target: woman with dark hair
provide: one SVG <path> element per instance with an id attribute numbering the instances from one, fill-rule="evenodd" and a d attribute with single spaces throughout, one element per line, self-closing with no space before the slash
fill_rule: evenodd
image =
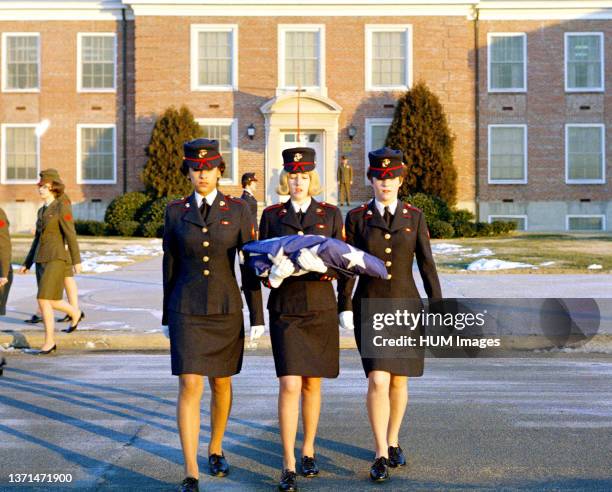
<path id="1" fill-rule="evenodd" d="M 286 257 L 273 266 L 266 282 L 272 289 L 269 299 L 270 333 L 277 376 L 279 380 L 278 408 L 281 440 L 283 447 L 283 468 L 278 488 L 283 491 L 297 491 L 295 448 L 301 398 L 304 435 L 302 446 L 301 475 L 314 478 L 319 472 L 314 447 L 321 406 L 321 378 L 337 378 L 339 371 L 339 338 L 337 305 L 332 284 L 334 272 L 328 269 L 319 258 L 307 249 L 303 249 L 298 258 L 302 271 L 300 276 L 292 276 L 294 269 L 292 261 Z M 278 194 L 291 196 L 287 202 L 271 206 L 264 210 L 259 229 L 260 240 L 289 235 L 314 234 L 342 240 L 343 223 L 340 211 L 336 206 L 315 200 L 314 196 L 320 193 L 319 177 L 315 169 L 315 151 L 309 148 L 294 148 L 283 151 L 284 168 L 281 173 Z M 339 279 L 338 285 L 343 285 L 343 280 Z"/>
<path id="2" fill-rule="evenodd" d="M 72 320 L 68 331 L 74 331 L 84 317 L 84 313 L 63 300 L 64 278 L 66 269 L 72 267 L 77 274 L 81 272 L 81 261 L 70 203 L 63 198 L 64 186 L 58 173 L 54 168 L 41 171 L 37 189 L 45 204 L 38 211 L 35 236 L 29 252 L 19 273 L 26 273 L 35 262 L 38 288 L 37 298 L 45 328 L 45 342 L 37 354 L 48 354 L 56 350 L 54 339 L 55 324 L 53 311 L 58 310 L 68 314 Z"/>
<path id="3" fill-rule="evenodd" d="M 216 188 L 225 168 L 217 140 L 197 139 L 184 144 L 183 174 L 188 176 L 193 186 L 193 193 L 188 197 L 170 203 L 166 209 L 163 242 L 163 313 L 162 324 L 168 326 L 170 339 L 172 374 L 179 377 L 179 391 L 177 403 L 177 422 L 184 459 L 185 478 L 179 487 L 182 492 L 198 491 L 199 470 L 197 458 L 200 426 L 200 403 L 203 392 L 203 376 L 207 376 L 211 389 L 211 434 L 208 450 L 209 472 L 214 476 L 223 477 L 229 473 L 229 466 L 223 452 L 222 442 L 232 404 L 231 377 L 241 371 L 244 345 L 244 332 L 241 296 L 234 269 L 236 251 L 255 238 L 254 223 L 245 201 L 221 193 Z M 262 331 L 264 322 L 260 283 L 254 273 L 242 267 L 242 287 L 250 312 L 251 334 Z"/>
<path id="4" fill-rule="evenodd" d="M 362 357 L 362 363 L 368 382 L 367 407 L 376 447 L 375 459 L 369 473 L 372 481 L 385 481 L 390 477 L 388 468 L 406 465 L 406 458 L 399 444 L 399 434 L 408 399 L 408 376 L 417 377 L 423 375 L 424 363 L 422 352 L 416 351 L 408 357 L 399 358 L 387 357 L 371 358 L 363 355 L 362 324 L 362 299 L 413 299 L 420 304 L 420 297 L 412 273 L 412 263 L 415 256 L 428 298 L 440 299 L 442 295 L 435 264 L 431 250 L 427 225 L 422 211 L 398 200 L 398 193 L 406 172 L 402 152 L 385 147 L 369 153 L 369 165 L 367 176 L 373 186 L 375 198 L 369 202 L 352 210 L 345 216 L 346 242 L 384 260 L 389 273 L 387 280 L 360 275 L 355 293 L 351 302 L 351 295 L 354 282 L 349 280 L 339 298 L 341 327 L 353 329 L 357 345 Z"/>

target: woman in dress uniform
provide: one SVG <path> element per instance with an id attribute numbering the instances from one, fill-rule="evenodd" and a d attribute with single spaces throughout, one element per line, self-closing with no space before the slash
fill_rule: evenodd
<path id="1" fill-rule="evenodd" d="M 339 371 L 339 339 L 337 305 L 332 285 L 333 272 L 317 257 L 304 248 L 298 259 L 304 275 L 290 276 L 295 271 L 292 262 L 287 257 L 271 268 L 266 284 L 272 288 L 268 303 L 271 340 L 277 376 L 280 380 L 278 402 L 280 431 L 283 448 L 283 469 L 279 486 L 279 490 L 292 491 L 297 489 L 296 480 L 295 444 L 301 395 L 304 442 L 302 446 L 301 473 L 308 478 L 318 474 L 314 446 L 321 405 L 321 377 L 336 378 Z M 341 213 L 337 207 L 313 199 L 320 191 L 319 177 L 315 170 L 315 152 L 309 148 L 294 148 L 283 151 L 284 166 L 277 191 L 280 195 L 290 195 L 289 201 L 268 207 L 262 214 L 259 232 L 260 240 L 289 235 L 315 234 L 341 239 L 343 228 Z"/>
<path id="2" fill-rule="evenodd" d="M 13 280 L 13 273 L 11 263 L 11 242 L 9 230 L 9 222 L 5 212 L 1 207 L 0 209 L 0 315 L 2 316 L 6 314 L 6 305 L 10 288 Z"/>
<path id="3" fill-rule="evenodd" d="M 231 408 L 232 397 L 231 376 L 240 372 L 243 358 L 244 334 L 241 296 L 234 269 L 236 250 L 255 237 L 254 224 L 247 206 L 242 200 L 221 194 L 216 187 L 225 167 L 217 140 L 197 139 L 184 144 L 184 158 L 182 172 L 189 177 L 194 189 L 190 196 L 170 203 L 166 208 L 163 242 L 163 283 L 164 291 L 162 324 L 169 326 L 172 374 L 179 376 L 179 391 L 177 405 L 177 422 L 185 464 L 185 477 L 179 489 L 183 491 L 198 490 L 199 472 L 197 458 L 200 424 L 200 402 L 203 391 L 203 376 L 208 376 L 211 392 L 211 436 L 208 448 L 210 474 L 224 477 L 230 470 L 223 452 L 222 441 Z M 250 270 L 242 268 L 242 286 L 250 312 L 251 332 L 260 330 L 264 323 L 260 282 Z"/>
<path id="4" fill-rule="evenodd" d="M 45 343 L 37 353 L 47 354 L 56 350 L 54 339 L 54 310 L 62 311 L 72 319 L 68 332 L 74 331 L 84 316 L 83 312 L 63 300 L 64 278 L 67 268 L 73 268 L 76 273 L 81 273 L 81 258 L 70 203 L 64 196 L 64 185 L 56 169 L 47 169 L 40 172 L 40 180 L 37 184 L 40 196 L 44 201 L 44 205 L 38 211 L 35 236 L 30 250 L 19 272 L 26 273 L 35 262 L 38 287 L 37 299 L 45 328 Z"/>
<path id="5" fill-rule="evenodd" d="M 369 298 L 386 299 L 415 299 L 420 304 L 420 297 L 412 275 L 412 263 L 415 255 L 428 298 L 441 298 L 441 289 L 429 241 L 429 236 L 424 214 L 418 209 L 398 200 L 398 193 L 405 171 L 401 151 L 393 150 L 386 147 L 369 153 L 369 166 L 367 176 L 373 186 L 375 197 L 372 201 L 350 211 L 346 217 L 346 242 L 384 260 L 389 273 L 388 280 L 364 276 L 359 277 L 357 288 L 351 303 L 352 282 L 347 282 L 344 292 L 339 297 L 341 327 L 353 329 L 353 318 L 357 345 L 362 352 L 361 300 Z M 376 447 L 376 456 L 370 471 L 370 478 L 375 481 L 383 481 L 389 478 L 388 467 L 404 466 L 406 462 L 404 454 L 398 442 L 401 423 L 406 409 L 408 396 L 407 383 L 409 376 L 417 377 L 423 375 L 423 363 L 422 352 L 419 357 L 399 358 L 367 358 L 362 355 L 362 363 L 368 382 L 367 407 Z"/>

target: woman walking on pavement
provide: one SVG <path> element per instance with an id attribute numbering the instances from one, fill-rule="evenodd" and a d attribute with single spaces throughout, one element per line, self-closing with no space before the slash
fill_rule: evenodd
<path id="1" fill-rule="evenodd" d="M 241 296 L 234 270 L 236 250 L 255 238 L 255 228 L 246 202 L 223 194 L 216 189 L 225 167 L 217 140 L 197 139 L 184 144 L 183 174 L 188 176 L 193 186 L 193 193 L 188 197 L 170 203 L 166 209 L 163 242 L 163 325 L 169 326 L 172 374 L 179 377 L 179 391 L 177 403 L 177 422 L 184 459 L 185 478 L 178 489 L 184 492 L 198 491 L 199 484 L 198 452 L 200 423 L 200 403 L 203 392 L 203 376 L 208 376 L 211 392 L 211 434 L 208 449 L 209 472 L 214 476 L 223 477 L 229 473 L 229 466 L 223 451 L 222 442 L 232 404 L 231 377 L 241 371 L 243 357 L 244 333 Z M 254 273 L 246 268 L 241 268 L 242 286 L 249 309 L 252 338 L 262 333 L 264 322 L 260 283 Z"/>
<path id="2" fill-rule="evenodd" d="M 13 274 L 11 262 L 11 242 L 9 230 L 9 222 L 5 212 L 1 207 L 0 210 L 0 316 L 4 316 L 6 313 L 6 305 L 13 278 Z"/>

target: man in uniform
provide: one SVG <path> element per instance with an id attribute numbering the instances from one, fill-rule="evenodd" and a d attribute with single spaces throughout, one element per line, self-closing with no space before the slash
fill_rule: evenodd
<path id="1" fill-rule="evenodd" d="M 346 205 L 350 206 L 351 195 L 350 194 L 350 188 L 353 183 L 353 168 L 349 165 L 347 157 L 343 155 L 341 158 L 341 163 L 338 167 L 337 176 L 339 187 L 339 205 L 342 205 L 343 201 L 343 197 Z"/>
<path id="2" fill-rule="evenodd" d="M 4 210 L 0 207 L 0 315 L 6 315 L 6 304 L 13 277 L 13 273 L 11 265 L 11 243 L 9 231 L 9 222 Z"/>
<path id="3" fill-rule="evenodd" d="M 253 222 L 257 225 L 257 201 L 254 194 L 256 190 L 257 184 L 257 180 L 254 173 L 249 172 L 242 175 L 241 182 L 243 189 L 241 199 L 245 201 L 249 207 L 249 209 L 253 218 Z"/>

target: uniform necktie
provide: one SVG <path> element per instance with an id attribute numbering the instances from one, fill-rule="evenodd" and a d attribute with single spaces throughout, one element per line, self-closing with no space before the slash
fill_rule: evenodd
<path id="1" fill-rule="evenodd" d="M 204 199 L 202 202 L 202 203 L 199 210 L 203 220 L 206 220 L 208 213 L 210 207 L 209 206 L 206 200 Z"/>
<path id="2" fill-rule="evenodd" d="M 383 217 L 388 228 L 389 226 L 390 228 L 393 216 L 394 215 L 392 215 L 388 206 L 385 206 L 384 209 L 384 213 Z"/>
<path id="3" fill-rule="evenodd" d="M 304 214 L 301 209 L 297 212 L 297 218 L 299 223 L 302 224 Z"/>

